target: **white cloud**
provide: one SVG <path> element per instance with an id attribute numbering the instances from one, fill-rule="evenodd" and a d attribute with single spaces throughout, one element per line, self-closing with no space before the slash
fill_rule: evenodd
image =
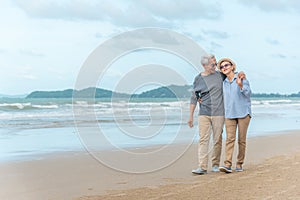
<path id="1" fill-rule="evenodd" d="M 216 3 L 208 3 L 208 1 L 190 0 L 185 1 L 175 0 L 167 0 L 155 1 L 149 0 L 145 0 L 143 1 L 139 1 L 139 3 L 140 7 L 144 7 L 148 9 L 153 15 L 169 20 L 173 20 L 196 19 L 200 19 L 198 18 L 207 19 L 219 19 L 222 13 L 221 9 L 218 7 Z"/>
<path id="2" fill-rule="evenodd" d="M 19 52 L 21 53 L 19 54 L 27 55 L 28 56 L 38 57 L 42 57 L 46 56 L 42 53 L 32 50 L 21 49 Z"/>
<path id="3" fill-rule="evenodd" d="M 8 52 L 6 51 L 8 50 L 0 48 L 0 54 L 4 54 Z"/>
<path id="4" fill-rule="evenodd" d="M 258 7 L 260 9 L 264 11 L 283 11 L 287 9 L 286 4 L 281 0 L 254 0 L 250 1 L 246 0 L 239 0 L 239 2 L 247 6 L 251 6 Z"/>
<path id="5" fill-rule="evenodd" d="M 47 0 L 43 1 L 29 0 L 25 1 L 21 0 L 16 0 L 13 2 L 29 16 L 35 18 L 55 19 L 66 20 L 95 20 L 106 21 L 119 26 L 128 27 L 139 27 L 152 26 L 169 27 L 176 26 L 178 22 L 181 22 L 185 20 L 208 19 L 218 19 L 221 17 L 222 11 L 218 5 L 213 3 L 208 3 L 205 1 L 189 0 L 185 1 L 177 0 L 170 0 L 152 1 L 148 0 L 140 1 L 120 1 L 98 0 L 91 0 L 87 1 L 79 0 Z"/>
<path id="6" fill-rule="evenodd" d="M 230 35 L 226 32 L 222 31 L 210 30 L 202 30 L 203 33 L 215 39 L 226 39 L 230 37 Z"/>
<path id="7" fill-rule="evenodd" d="M 33 68 L 28 66 L 24 66 L 22 67 L 18 67 L 18 68 L 17 72 L 15 76 L 18 78 L 23 79 L 34 80 L 38 79 L 36 75 L 34 75 L 34 71 L 35 72 Z"/>
<path id="8" fill-rule="evenodd" d="M 280 43 L 278 40 L 269 38 L 266 38 L 266 42 L 269 44 L 274 45 L 279 45 Z"/>
<path id="9" fill-rule="evenodd" d="M 276 53 L 278 54 L 272 54 L 271 56 L 274 58 L 278 58 L 283 59 L 287 58 L 287 56 L 280 53 Z"/>
<path id="10" fill-rule="evenodd" d="M 42 1 L 30 0 L 26 1 L 20 0 L 15 0 L 14 3 L 26 12 L 26 14 L 32 17 L 39 18 L 57 19 L 68 20 L 86 19 L 87 20 L 102 20 L 106 18 L 111 15 L 121 12 L 121 10 L 117 4 L 113 5 L 110 2 L 112 1 L 94 1 L 72 0 L 61 1 L 59 0 L 48 0 Z"/>
<path id="11" fill-rule="evenodd" d="M 252 83 L 254 92 L 298 92 L 300 87 L 293 83 L 298 80 L 297 73 L 300 69 L 297 64 L 300 60 L 298 47 L 300 46 L 299 39 L 300 30 L 299 21 L 300 1 L 282 0 L 275 1 L 257 0 L 251 1 L 239 0 L 214 2 L 201 0 L 174 1 L 168 0 L 153 1 L 149 0 L 121 0 L 115 1 L 99 0 L 0 0 L 0 21 L 3 26 L 1 30 L 0 46 L 0 67 L 4 73 L 0 73 L 0 84 L 7 87 L 2 87 L 0 93 L 22 93 L 40 89 L 48 90 L 73 87 L 81 65 L 93 50 L 104 41 L 126 31 L 130 31 L 139 27 L 147 27 L 151 26 L 169 28 L 192 38 L 208 52 L 214 53 L 217 58 L 226 57 L 232 57 L 246 73 Z M 175 39 L 168 36 L 154 35 L 150 38 L 156 43 L 170 45 L 178 43 Z M 122 77 L 117 70 L 107 74 L 109 81 L 117 77 Z M 142 42 L 147 40 L 142 34 L 134 37 L 132 41 Z M 284 65 L 286 73 L 290 73 L 289 78 L 282 84 L 282 80 L 288 76 L 281 70 Z M 115 48 L 122 48 L 126 44 L 116 44 Z M 30 66 L 33 68 L 22 71 L 23 66 Z M 191 81 L 195 72 L 186 72 L 187 76 L 191 74 Z M 158 58 L 153 56 L 150 61 Z M 168 59 L 174 61 L 173 57 Z"/>
<path id="12" fill-rule="evenodd" d="M 297 0 L 253 0 L 251 1 L 247 0 L 239 0 L 240 3 L 246 6 L 251 6 L 256 7 L 263 11 L 270 12 L 278 12 L 293 11 L 300 12 L 300 2 Z"/>
<path id="13" fill-rule="evenodd" d="M 18 77 L 24 79 L 36 80 L 37 78 L 37 77 L 31 74 L 19 74 Z"/>
<path id="14" fill-rule="evenodd" d="M 191 38 L 196 41 L 204 41 L 205 40 L 204 36 L 200 33 L 194 34 L 190 32 L 184 31 L 181 33 Z"/>

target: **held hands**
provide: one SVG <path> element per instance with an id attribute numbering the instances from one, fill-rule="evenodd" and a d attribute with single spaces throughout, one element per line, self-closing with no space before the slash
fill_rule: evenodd
<path id="1" fill-rule="evenodd" d="M 241 89 L 243 88 L 242 78 L 238 77 L 237 76 L 236 82 Z"/>
<path id="2" fill-rule="evenodd" d="M 246 74 L 242 71 L 241 70 L 238 74 L 238 77 L 242 79 L 246 79 Z"/>
<path id="3" fill-rule="evenodd" d="M 247 78 L 246 77 L 246 76 L 244 72 L 242 71 L 240 72 L 239 72 L 237 77 L 236 82 L 241 89 L 243 88 L 243 84 L 242 80 Z"/>

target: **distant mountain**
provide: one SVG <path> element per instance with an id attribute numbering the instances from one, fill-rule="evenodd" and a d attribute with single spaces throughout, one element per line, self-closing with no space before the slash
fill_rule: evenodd
<path id="1" fill-rule="evenodd" d="M 92 88 L 88 88 L 78 91 L 75 90 L 74 93 L 74 97 L 79 98 L 111 98 L 113 96 L 119 98 L 126 98 L 130 97 L 130 95 L 125 93 L 113 92 L 114 91 L 98 88 L 94 88 L 90 87 Z"/>
<path id="2" fill-rule="evenodd" d="M 288 94 L 270 93 L 252 93 L 251 97 L 256 97 L 260 98 L 258 97 L 269 98 L 276 98 L 281 97 L 279 98 L 290 97 L 300 97 L 300 92 L 296 93 Z"/>
<path id="3" fill-rule="evenodd" d="M 188 85 L 180 86 L 175 85 L 171 85 L 167 87 L 159 87 L 159 88 L 144 92 L 136 96 L 139 98 L 186 98 L 191 96 L 191 92 L 188 91 L 193 87 Z"/>
<path id="4" fill-rule="evenodd" d="M 116 98 L 188 98 L 192 95 L 190 91 L 193 86 L 187 85 L 182 86 L 174 85 L 167 86 L 161 87 L 144 92 L 140 94 L 129 94 L 116 92 L 99 88 L 88 88 L 81 90 L 77 90 L 69 89 L 61 91 L 37 91 L 33 92 L 26 96 L 26 98 L 72 98 L 73 96 L 77 98 L 111 98 L 112 96 Z M 296 93 L 290 94 L 289 95 L 276 93 L 253 93 L 251 97 L 268 98 L 275 98 L 282 97 L 280 98 L 291 97 L 300 97 L 300 92 Z"/>
<path id="5" fill-rule="evenodd" d="M 74 89 L 66 89 L 68 90 L 58 91 L 35 91 L 31 93 L 27 96 L 25 97 L 28 98 L 71 98 L 73 94 Z"/>
<path id="6" fill-rule="evenodd" d="M 35 91 L 29 94 L 26 98 L 72 98 L 73 96 L 77 98 L 111 98 L 113 94 L 115 96 L 113 97 L 118 97 L 120 98 L 125 97 L 129 97 L 130 95 L 128 94 L 113 92 L 112 91 L 98 88 L 96 88 L 90 87 L 92 88 L 88 88 L 81 90 L 77 90 L 69 89 L 61 91 Z"/>
<path id="7" fill-rule="evenodd" d="M 112 91 L 99 88 L 88 88 L 81 90 L 77 90 L 69 89 L 61 91 L 35 91 L 29 94 L 26 98 L 72 98 L 73 96 L 77 98 L 111 98 L 112 96 L 116 98 L 157 98 L 182 98 L 189 97 L 190 95 L 189 89 L 192 87 L 187 85 L 183 86 L 169 85 L 171 86 L 166 87 L 162 87 L 141 93 L 142 94 L 130 94 L 115 92 Z"/>

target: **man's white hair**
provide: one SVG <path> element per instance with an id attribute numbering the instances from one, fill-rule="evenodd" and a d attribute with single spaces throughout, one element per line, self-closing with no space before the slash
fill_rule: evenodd
<path id="1" fill-rule="evenodd" d="M 215 55 L 211 54 L 205 54 L 207 55 L 203 55 L 201 58 L 201 64 L 204 65 L 208 65 L 209 64 L 209 60 L 215 58 Z"/>

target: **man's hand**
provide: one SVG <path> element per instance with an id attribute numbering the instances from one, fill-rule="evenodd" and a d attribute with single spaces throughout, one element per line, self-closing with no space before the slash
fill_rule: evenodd
<path id="1" fill-rule="evenodd" d="M 237 77 L 236 81 L 237 85 L 240 87 L 241 90 L 243 88 L 243 84 L 242 79 L 243 78 Z"/>
<path id="2" fill-rule="evenodd" d="M 240 80 L 246 79 L 246 76 L 244 72 L 242 71 L 238 73 L 238 78 L 242 79 Z"/>
<path id="3" fill-rule="evenodd" d="M 246 76 L 244 72 L 242 71 L 240 72 L 239 72 L 237 77 L 236 82 L 241 89 L 243 88 L 243 84 L 242 80 L 247 78 L 246 77 Z"/>
<path id="4" fill-rule="evenodd" d="M 191 129 L 193 126 L 193 119 L 190 119 L 188 122 L 188 125 Z"/>
<path id="5" fill-rule="evenodd" d="M 193 120 L 194 116 L 192 115 L 194 115 L 194 111 L 196 107 L 196 104 L 190 104 L 190 113 L 188 122 L 187 122 L 189 127 L 192 128 L 193 126 Z"/>

